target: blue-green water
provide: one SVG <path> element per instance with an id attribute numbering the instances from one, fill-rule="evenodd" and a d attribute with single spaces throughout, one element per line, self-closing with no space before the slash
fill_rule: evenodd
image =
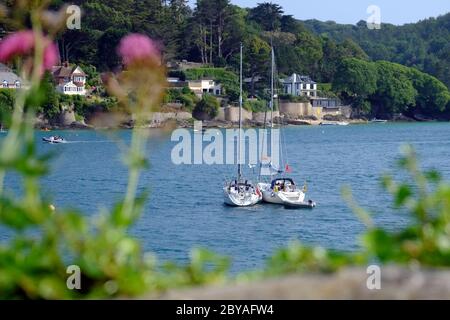
<path id="1" fill-rule="evenodd" d="M 289 162 L 294 171 L 292 175 L 300 184 L 308 180 L 308 197 L 316 201 L 318 205 L 313 211 L 295 211 L 269 205 L 261 205 L 251 208 L 230 208 L 223 206 L 222 189 L 225 177 L 230 177 L 235 168 L 228 166 L 214 166 L 200 165 L 176 166 L 171 163 L 171 151 L 175 143 L 170 141 L 170 135 L 157 135 L 150 140 L 148 154 L 151 161 L 151 168 L 142 174 L 140 189 L 150 188 L 151 195 L 142 217 L 132 231 L 142 242 L 146 250 L 155 252 L 161 260 L 186 262 L 191 247 L 206 247 L 219 253 L 233 257 L 233 270 L 238 271 L 260 267 L 276 248 L 286 245 L 291 240 L 299 240 L 306 243 L 344 250 L 354 250 L 358 248 L 358 236 L 365 228 L 347 207 L 341 196 L 341 187 L 349 184 L 360 204 L 374 212 L 376 222 L 392 229 L 398 228 L 408 223 L 406 216 L 392 211 L 390 197 L 380 188 L 379 176 L 387 170 L 397 171 L 394 166 L 401 145 L 409 142 L 417 148 L 424 167 L 438 168 L 446 178 L 450 178 L 450 123 L 414 123 L 410 124 L 385 124 L 357 125 L 345 127 L 290 127 L 285 129 L 286 148 L 289 152 Z M 110 208 L 114 202 L 122 197 L 126 188 L 127 172 L 120 159 L 120 148 L 111 138 L 101 133 L 88 131 L 51 132 L 63 136 L 72 143 L 61 145 L 45 145 L 39 140 L 48 133 L 36 133 L 36 142 L 41 152 L 56 151 L 58 156 L 52 161 L 52 173 L 42 181 L 47 194 L 51 194 L 57 207 L 76 207 L 88 214 L 96 213 L 101 208 Z M 6 182 L 7 188 L 18 191 L 18 180 L 9 175 Z M 122 131 L 116 134 L 127 142 L 130 138 L 130 131 Z"/>

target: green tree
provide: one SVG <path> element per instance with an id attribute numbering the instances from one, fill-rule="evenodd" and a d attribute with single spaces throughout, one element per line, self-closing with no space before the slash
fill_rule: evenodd
<path id="1" fill-rule="evenodd" d="M 251 80 L 250 83 L 250 92 L 251 96 L 256 96 L 256 84 L 259 77 L 263 78 L 263 79 L 268 77 L 270 69 L 270 61 L 271 49 L 269 44 L 257 36 L 251 36 L 246 42 L 244 48 L 244 62 L 245 74 L 249 76 Z"/>
<path id="2" fill-rule="evenodd" d="M 378 76 L 376 67 L 372 64 L 368 62 L 354 58 L 347 58 L 342 61 L 337 69 L 332 86 L 334 91 L 341 93 L 342 97 L 350 102 L 356 107 L 356 111 L 361 111 L 363 105 L 367 110 L 367 105 L 363 103 L 368 97 L 377 91 L 377 86 Z"/>
<path id="3" fill-rule="evenodd" d="M 314 78 L 317 78 L 319 75 L 319 61 L 322 59 L 323 55 L 322 45 L 319 39 L 309 32 L 305 31 L 297 35 L 297 40 L 295 44 L 295 48 L 297 55 L 297 59 L 302 62 L 303 68 L 302 72 L 310 75 Z"/>
<path id="4" fill-rule="evenodd" d="M 439 80 L 432 76 L 419 71 L 411 67 L 408 71 L 409 75 L 414 87 L 418 93 L 416 104 L 418 111 L 425 114 L 436 115 L 445 111 L 447 105 L 450 100 L 450 95 L 446 86 Z"/>
<path id="5" fill-rule="evenodd" d="M 302 22 L 317 35 L 325 35 L 339 43 L 349 39 L 358 44 L 372 60 L 384 60 L 393 62 L 416 68 L 423 72 L 428 73 L 436 77 L 450 87 L 450 45 L 449 36 L 450 12 L 435 18 L 426 19 L 415 23 L 407 24 L 400 26 L 396 26 L 388 24 L 382 24 L 382 32 L 375 32 L 366 28 L 366 22 L 362 21 L 356 25 L 343 25 L 332 22 L 322 22 L 315 20 L 309 20 Z"/>
<path id="6" fill-rule="evenodd" d="M 261 26 L 264 31 L 278 31 L 281 27 L 281 23 L 282 17 L 284 12 L 281 6 L 277 4 L 266 2 L 260 3 L 254 8 L 250 10 L 249 19 L 254 21 Z"/>
<path id="7" fill-rule="evenodd" d="M 110 28 L 104 32 L 98 41 L 98 50 L 97 57 L 98 61 L 97 65 L 99 66 L 100 70 L 111 70 L 116 68 L 122 64 L 121 60 L 116 53 L 116 49 L 121 39 L 126 35 L 126 31 L 120 30 L 116 28 Z"/>
<path id="8" fill-rule="evenodd" d="M 403 113 L 412 109 L 415 105 L 418 93 L 408 75 L 408 68 L 397 64 L 383 61 L 380 61 L 375 63 L 377 70 L 377 75 L 378 79 L 377 84 L 377 91 L 372 95 L 371 99 L 377 108 L 376 114 L 381 113 L 387 115 L 392 115 L 396 113 Z"/>
<path id="9" fill-rule="evenodd" d="M 39 111 L 44 114 L 47 119 L 53 119 L 60 113 L 59 96 L 55 89 L 53 79 L 51 74 L 47 72 L 41 82 L 41 86 L 39 94 L 43 95 L 42 96 L 42 101 L 38 110 Z"/>
<path id="10" fill-rule="evenodd" d="M 193 112 L 193 116 L 197 119 L 202 120 L 209 120 L 215 118 L 218 114 L 220 106 L 219 102 L 214 96 L 207 94 L 205 94 L 202 98 L 197 104 Z"/>

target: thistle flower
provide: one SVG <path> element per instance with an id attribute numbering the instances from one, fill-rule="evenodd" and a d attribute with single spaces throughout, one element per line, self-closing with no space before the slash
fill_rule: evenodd
<path id="1" fill-rule="evenodd" d="M 26 30 L 17 32 L 7 37 L 2 41 L 0 43 L 0 62 L 7 62 L 16 57 L 23 57 L 32 54 L 36 43 L 35 33 L 31 30 Z M 43 35 L 41 40 L 44 46 L 43 66 L 43 70 L 49 70 L 58 62 L 58 51 L 56 45 Z"/>
<path id="2" fill-rule="evenodd" d="M 160 53 L 155 42 L 148 37 L 144 35 L 138 34 L 130 34 L 122 39 L 117 50 L 117 52 L 122 58 L 124 66 L 128 66 L 139 61 L 152 60 L 160 60 Z"/>
<path id="3" fill-rule="evenodd" d="M 48 43 L 45 47 L 44 51 L 43 64 L 43 69 L 46 70 L 51 70 L 51 68 L 57 64 L 59 59 L 58 49 L 54 43 L 50 42 L 48 42 Z"/>
<path id="4" fill-rule="evenodd" d="M 34 47 L 35 43 L 34 34 L 32 30 L 23 31 L 17 32 L 7 37 L 2 41 L 0 43 L 0 62 L 7 62 L 13 58 L 17 56 L 22 56 L 30 54 Z"/>

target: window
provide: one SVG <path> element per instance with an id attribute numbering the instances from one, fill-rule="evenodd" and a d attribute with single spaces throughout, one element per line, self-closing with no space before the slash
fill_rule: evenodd
<path id="1" fill-rule="evenodd" d="M 20 80 L 19 82 L 18 79 L 15 83 L 15 87 L 18 88 L 22 87 L 21 86 Z"/>
<path id="2" fill-rule="evenodd" d="M 2 84 L 3 88 L 8 88 L 8 83 L 5 79 Z"/>

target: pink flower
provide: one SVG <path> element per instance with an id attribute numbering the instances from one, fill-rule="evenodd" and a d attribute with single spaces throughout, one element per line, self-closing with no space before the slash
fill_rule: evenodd
<path id="1" fill-rule="evenodd" d="M 160 53 L 154 41 L 148 37 L 144 35 L 140 34 L 130 34 L 122 39 L 117 50 L 118 54 L 122 57 L 124 65 L 128 66 L 134 62 L 143 60 L 152 59 L 160 59 Z"/>
<path id="2" fill-rule="evenodd" d="M 31 54 L 35 46 L 35 33 L 31 30 L 17 32 L 7 37 L 2 41 L 0 43 L 0 62 L 7 62 L 13 58 L 17 56 L 25 56 Z M 43 69 L 46 70 L 50 70 L 58 61 L 58 51 L 56 46 L 48 38 L 43 36 L 42 40 L 44 46 Z"/>
<path id="3" fill-rule="evenodd" d="M 34 34 L 32 30 L 23 31 L 17 32 L 7 37 L 2 41 L 0 43 L 0 62 L 7 62 L 12 58 L 16 56 L 22 56 L 30 53 L 34 47 L 35 43 Z"/>
<path id="4" fill-rule="evenodd" d="M 43 69 L 45 70 L 49 70 L 58 63 L 59 57 L 58 50 L 55 44 L 51 42 L 48 42 L 48 43 L 44 50 L 43 65 Z"/>

